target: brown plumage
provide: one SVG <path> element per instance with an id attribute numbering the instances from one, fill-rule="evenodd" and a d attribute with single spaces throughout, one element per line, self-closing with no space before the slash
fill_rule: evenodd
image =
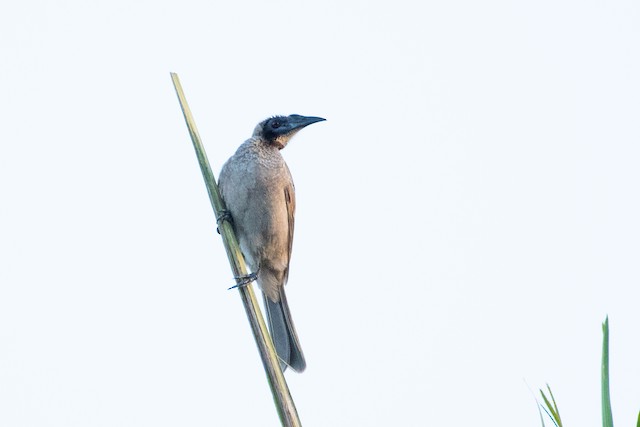
<path id="1" fill-rule="evenodd" d="M 295 192 L 292 177 L 280 151 L 299 130 L 311 124 L 325 119 L 292 115 L 272 117 L 258 124 L 251 138 L 244 142 L 222 168 L 219 179 L 219 187 L 227 208 L 232 216 L 234 229 L 244 256 L 251 271 L 257 274 L 257 282 L 263 293 L 269 326 L 276 350 L 284 369 L 288 366 L 298 372 L 303 372 L 306 364 L 291 317 L 284 289 L 287 282 L 293 241 L 295 206 Z"/>

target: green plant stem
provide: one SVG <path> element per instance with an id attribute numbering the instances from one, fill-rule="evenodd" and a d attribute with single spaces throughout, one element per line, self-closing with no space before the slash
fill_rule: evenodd
<path id="1" fill-rule="evenodd" d="M 281 422 L 285 426 L 297 427 L 301 425 L 296 408 L 280 366 L 272 341 L 251 285 L 238 287 L 238 288 L 263 364 Z M 192 115 L 188 105 L 177 74 L 171 72 L 171 76 L 180 104 L 193 144 L 216 218 L 224 211 L 224 203 L 220 194 Z M 245 262 L 240 249 L 232 227 L 228 221 L 223 221 L 219 224 L 219 228 L 234 277 L 242 277 L 248 274 Z"/>

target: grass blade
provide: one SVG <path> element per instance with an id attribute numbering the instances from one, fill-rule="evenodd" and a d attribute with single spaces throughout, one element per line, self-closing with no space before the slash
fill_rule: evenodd
<path id="1" fill-rule="evenodd" d="M 537 407 L 539 413 L 541 424 L 542 427 L 546 427 L 544 420 L 543 413 L 542 415 L 542 410 L 541 410 L 539 402 L 538 403 L 536 399 Z"/>
<path id="2" fill-rule="evenodd" d="M 539 390 L 544 401 L 545 406 L 541 405 L 547 414 L 552 420 L 557 427 L 562 427 L 562 423 L 558 408 L 556 403 L 552 392 L 549 385 L 547 383 L 547 391 L 548 389 L 550 399 L 546 396 L 543 390 Z"/>
<path id="3" fill-rule="evenodd" d="M 602 408 L 602 417 L 603 427 L 613 427 L 613 422 L 610 396 L 609 379 L 609 334 L 608 315 L 603 324 L 603 346 L 602 353 L 601 376 L 601 386 Z"/>

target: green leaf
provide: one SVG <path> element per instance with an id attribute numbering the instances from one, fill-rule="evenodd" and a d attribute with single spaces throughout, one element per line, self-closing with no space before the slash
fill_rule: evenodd
<path id="1" fill-rule="evenodd" d="M 613 427 L 613 422 L 610 396 L 609 377 L 609 336 L 608 315 L 603 324 L 603 346 L 602 353 L 601 376 L 601 387 L 602 409 L 602 417 L 603 427 Z"/>
<path id="2" fill-rule="evenodd" d="M 546 396 L 543 390 L 540 390 L 540 392 L 545 404 L 542 408 L 552 420 L 557 427 L 562 427 L 562 423 L 558 408 L 555 401 L 554 397 L 549 385 L 547 383 L 547 389 L 549 393 L 550 399 Z"/>
<path id="3" fill-rule="evenodd" d="M 539 407 L 541 406 L 537 400 L 536 398 L 537 407 L 539 414 L 542 427 L 546 427 L 544 420 L 544 419 L 541 408 Z"/>

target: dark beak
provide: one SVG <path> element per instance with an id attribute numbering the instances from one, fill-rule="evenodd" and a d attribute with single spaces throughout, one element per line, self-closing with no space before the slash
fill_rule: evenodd
<path id="1" fill-rule="evenodd" d="M 307 116 L 295 115 L 289 115 L 289 121 L 293 130 L 299 130 L 311 124 L 322 121 L 325 121 L 326 119 L 319 117 Z"/>

